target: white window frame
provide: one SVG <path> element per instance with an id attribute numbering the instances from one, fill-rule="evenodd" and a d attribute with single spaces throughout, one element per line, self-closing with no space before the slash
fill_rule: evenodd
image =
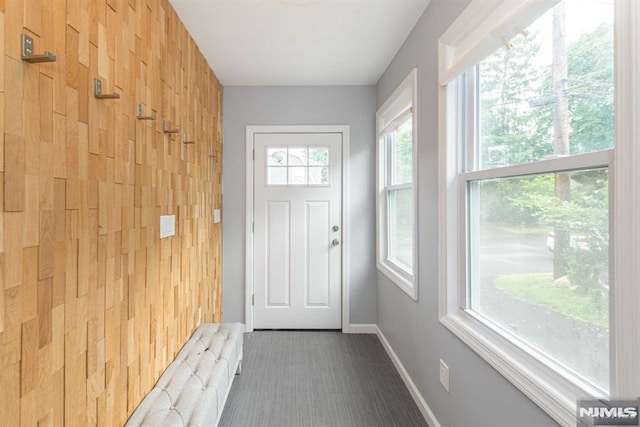
<path id="1" fill-rule="evenodd" d="M 466 215 L 462 214 L 465 179 L 489 178 L 497 172 L 490 170 L 463 175 L 459 155 L 460 124 L 458 106 L 460 86 L 457 77 L 499 47 L 553 6 L 557 0 L 511 2 L 504 0 L 474 0 L 442 36 L 439 45 L 439 242 L 439 319 L 444 325 L 561 425 L 576 426 L 576 398 L 599 397 L 597 391 L 578 381 L 572 381 L 560 375 L 554 363 L 532 357 L 528 348 L 514 343 L 487 326 L 465 308 L 466 281 L 464 268 L 465 248 L 463 241 Z M 637 398 L 640 394 L 640 367 L 637 361 L 640 354 L 640 323 L 636 314 L 640 301 L 640 286 L 636 286 L 640 273 L 640 225 L 636 214 L 640 211 L 640 149 L 640 58 L 640 30 L 637 25 L 640 20 L 640 5 L 634 0 L 617 0 L 615 5 L 616 117 L 616 149 L 573 157 L 569 165 L 557 159 L 510 167 L 514 173 L 552 172 L 558 168 L 608 164 L 610 172 L 610 279 L 611 287 L 610 326 L 610 398 Z"/>
<path id="2" fill-rule="evenodd" d="M 418 182 L 417 159 L 418 155 L 417 138 L 417 69 L 414 68 L 388 99 L 380 108 L 376 114 L 377 132 L 377 196 L 376 200 L 377 208 L 377 268 L 402 290 L 414 300 L 418 300 L 418 252 L 417 235 L 418 225 L 417 206 Z M 388 254 L 388 245 L 389 241 L 388 230 L 388 190 L 395 190 L 403 188 L 411 188 L 413 193 L 412 253 L 413 259 L 412 273 L 407 271 L 389 259 Z M 384 136 L 388 133 L 390 128 L 405 120 L 409 113 L 412 119 L 412 184 L 395 185 L 390 188 L 386 185 L 387 181 L 388 154 Z"/>

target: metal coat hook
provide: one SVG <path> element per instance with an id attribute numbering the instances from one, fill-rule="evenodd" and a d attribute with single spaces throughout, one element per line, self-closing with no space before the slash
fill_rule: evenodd
<path id="1" fill-rule="evenodd" d="M 187 134 L 185 133 L 187 132 L 183 133 L 182 140 L 183 144 L 195 144 L 196 142 L 195 140 L 191 140 L 191 141 L 187 139 Z"/>
<path id="2" fill-rule="evenodd" d="M 109 94 L 103 94 L 102 91 L 102 83 L 100 79 L 95 78 L 94 81 L 95 93 L 95 97 L 99 99 L 118 99 L 120 98 L 120 94 L 116 92 Z"/>
<path id="3" fill-rule="evenodd" d="M 170 124 L 168 120 L 164 120 L 163 123 L 163 132 L 169 134 L 175 134 L 180 132 L 180 130 L 179 128 L 171 129 L 169 127 Z"/>
<path id="4" fill-rule="evenodd" d="M 50 52 L 46 51 L 42 54 L 38 55 L 34 54 L 33 49 L 33 39 L 26 34 L 22 34 L 22 60 L 26 61 L 30 63 L 39 63 L 56 62 L 56 55 Z"/>
<path id="5" fill-rule="evenodd" d="M 156 115 L 148 116 L 143 116 L 142 113 L 142 105 L 143 104 L 139 103 L 137 105 L 137 111 L 136 118 L 139 120 L 156 120 Z"/>

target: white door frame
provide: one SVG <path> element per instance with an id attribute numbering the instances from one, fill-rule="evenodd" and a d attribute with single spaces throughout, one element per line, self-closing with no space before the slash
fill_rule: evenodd
<path id="1" fill-rule="evenodd" d="M 341 285 L 342 289 L 342 332 L 349 332 L 349 256 L 349 233 L 348 229 L 349 207 L 348 201 L 349 169 L 349 135 L 350 127 L 346 125 L 312 125 L 310 126 L 246 126 L 246 223 L 245 234 L 246 238 L 245 273 L 245 332 L 252 332 L 254 328 L 253 309 L 252 299 L 253 293 L 254 262 L 253 239 L 254 205 L 254 135 L 258 133 L 338 133 L 342 134 L 342 261 Z"/>

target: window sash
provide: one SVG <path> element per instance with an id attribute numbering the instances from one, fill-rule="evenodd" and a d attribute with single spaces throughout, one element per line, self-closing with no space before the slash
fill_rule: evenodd
<path id="1" fill-rule="evenodd" d="M 412 118 L 412 108 L 407 109 L 408 115 L 404 113 L 398 120 L 394 121 L 394 130 L 380 137 L 381 144 L 384 144 L 385 166 L 384 177 L 385 175 L 385 186 L 390 187 L 388 186 L 404 185 L 405 183 L 401 184 L 392 184 L 394 175 L 397 167 L 393 144 L 396 143 L 395 130 L 406 123 L 406 122 Z M 410 178 L 411 180 L 406 183 L 409 185 L 413 180 L 413 169 Z M 412 155 L 412 170 L 415 163 Z M 414 141 L 412 141 L 412 152 L 414 151 L 413 148 Z"/>
<path id="2" fill-rule="evenodd" d="M 439 41 L 439 84 L 444 86 L 451 82 L 469 68 L 522 32 L 530 24 L 561 0 L 524 0 L 520 1 L 504 0 L 476 0 L 470 4 L 442 36 Z"/>
<path id="3" fill-rule="evenodd" d="M 390 263 L 402 271 L 399 273 L 404 273 L 405 279 L 410 280 L 412 277 L 415 266 L 410 266 L 400 262 L 397 262 L 391 258 L 392 246 L 396 240 L 398 234 L 392 232 L 390 218 L 392 217 L 391 212 L 392 207 L 391 202 L 391 194 L 403 190 L 413 190 L 413 184 L 401 184 L 399 185 L 388 186 L 385 188 L 386 196 L 386 230 L 387 240 L 386 251 L 384 256 L 387 262 Z M 411 255 L 414 260 L 415 258 L 414 254 L 415 248 L 415 237 L 413 236 L 414 224 L 415 219 L 413 213 L 415 210 L 413 206 L 411 207 L 412 217 L 412 221 L 411 225 L 412 231 L 412 242 Z M 413 203 L 413 196 L 412 198 L 412 205 Z"/>
<path id="4" fill-rule="evenodd" d="M 465 202 L 460 198 L 465 165 L 463 147 L 453 143 L 465 135 L 460 126 L 465 114 L 460 105 L 464 85 L 459 83 L 458 75 L 451 74 L 446 81 L 440 80 L 439 101 L 439 165 L 438 222 L 440 226 L 439 241 L 440 269 L 439 319 L 441 323 L 492 366 L 536 404 L 562 425 L 576 425 L 576 398 L 599 395 L 598 390 L 591 390 L 583 384 L 578 385 L 556 373 L 557 369 L 532 357 L 530 352 L 508 341 L 480 321 L 475 314 L 460 307 L 463 296 L 459 295 L 460 282 L 465 275 L 460 270 L 463 243 L 461 220 L 456 218 Z M 640 31 L 635 23 L 640 19 L 640 9 L 634 0 L 616 0 L 614 30 L 616 39 L 615 54 L 616 65 L 615 116 L 616 148 L 591 155 L 606 155 L 607 159 L 594 162 L 593 167 L 608 166 L 610 175 L 610 201 L 611 253 L 610 275 L 616 278 L 611 305 L 611 396 L 637 396 L 640 391 L 640 379 L 637 356 L 640 345 L 640 326 L 629 320 L 634 317 L 640 297 L 640 289 L 633 285 L 639 264 L 631 262 L 637 248 L 637 217 L 632 215 L 632 207 L 639 206 L 634 177 L 639 169 L 640 157 L 634 147 L 638 146 L 638 118 L 640 114 L 638 87 L 632 82 L 640 67 L 637 53 Z M 465 35 L 456 36 L 458 29 L 472 28 L 485 19 L 472 10 L 494 0 L 474 0 L 440 40 L 439 52 L 440 78 L 457 46 L 450 41 L 456 38 L 463 41 Z M 524 170 L 518 171 L 501 170 L 508 176 L 525 175 Z"/>
<path id="5" fill-rule="evenodd" d="M 393 133 L 409 119 L 410 119 L 413 113 L 413 109 L 410 104 L 405 110 L 401 112 L 396 116 L 388 121 L 384 117 L 382 120 L 384 127 L 379 133 L 379 138 L 383 138 Z"/>

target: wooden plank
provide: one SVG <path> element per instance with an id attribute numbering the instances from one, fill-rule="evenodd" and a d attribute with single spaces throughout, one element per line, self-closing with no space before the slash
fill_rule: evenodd
<path id="1" fill-rule="evenodd" d="M 56 216 L 53 210 L 47 210 L 40 213 L 40 243 L 38 247 L 38 279 L 41 280 L 53 277 L 54 269 L 55 230 L 56 226 Z"/>
<path id="2" fill-rule="evenodd" d="M 22 322 L 24 322 L 37 317 L 37 270 L 32 266 L 36 266 L 38 261 L 38 247 L 29 247 L 23 249 L 22 284 Z"/>
<path id="3" fill-rule="evenodd" d="M 14 365 L 0 371 L 0 389 L 3 391 L 0 394 L 0 407 L 2 410 L 2 417 L 3 425 L 10 426 L 21 426 L 20 415 L 20 362 Z"/>
<path id="4" fill-rule="evenodd" d="M 13 366 L 21 361 L 22 307 L 22 286 L 4 290 L 5 310 L 5 329 L 0 338 L 0 343 L 3 350 L 0 354 L 0 370 Z"/>
<path id="5" fill-rule="evenodd" d="M 79 129 L 77 106 L 77 102 L 78 92 L 71 88 L 67 88 L 67 105 L 66 128 L 66 170 L 65 174 L 67 179 L 66 186 L 67 193 L 66 194 L 67 209 L 78 209 L 80 205 L 79 151 L 78 149 Z"/>
<path id="6" fill-rule="evenodd" d="M 25 175 L 25 195 L 23 235 L 23 247 L 36 247 L 39 243 L 39 216 L 40 212 L 39 195 L 39 176 Z"/>
<path id="7" fill-rule="evenodd" d="M 24 27 L 32 32 L 36 35 L 42 35 L 42 0 L 24 0 Z"/>
<path id="8" fill-rule="evenodd" d="M 5 134 L 5 162 L 4 185 L 4 210 L 7 212 L 16 212 L 24 210 L 25 202 L 25 151 L 24 138 L 16 135 L 9 134 Z"/>
<path id="9" fill-rule="evenodd" d="M 5 293 L 4 286 L 0 286 L 0 338 L 5 330 Z M 3 251 L 0 251 L 0 278 L 4 283 L 5 271 L 5 257 Z M 3 216 L 4 215 L 0 214 L 0 224 L 3 224 Z M 2 229 L 3 225 L 0 225 L 0 230 Z M 2 236 L 0 234 L 0 240 L 2 240 Z M 1 344 L 1 338 L 0 341 Z"/>
<path id="10" fill-rule="evenodd" d="M 38 319 L 35 317 L 22 322 L 22 342 L 21 365 L 21 392 L 20 394 L 22 398 L 26 396 L 34 390 L 37 384 L 38 360 Z"/>
<path id="11" fill-rule="evenodd" d="M 0 120 L 0 172 L 4 172 L 5 168 L 5 137 L 4 139 L 5 131 L 4 120 Z M 4 93 L 0 92 L 0 118 L 5 118 L 5 98 Z M 3 201 L 0 205 L 0 210 L 3 210 Z M 3 191 L 0 191 L 2 194 L 0 197 L 4 197 Z"/>
<path id="12" fill-rule="evenodd" d="M 53 306 L 53 282 L 52 278 L 38 281 L 37 296 L 38 330 L 38 348 L 41 349 L 52 342 L 53 320 L 52 314 Z"/>
<path id="13" fill-rule="evenodd" d="M 53 38 L 52 40 L 54 52 L 57 56 L 57 61 L 53 64 L 54 90 L 54 112 L 64 115 L 66 111 L 66 77 L 67 73 L 66 66 L 68 61 L 67 56 L 68 54 L 66 50 L 67 43 L 66 6 L 66 0 L 47 0 L 46 4 L 51 8 L 52 12 L 49 16 L 53 29 Z"/>
<path id="14" fill-rule="evenodd" d="M 79 87 L 78 80 L 79 66 L 80 68 L 79 59 L 79 35 L 77 30 L 68 24 L 66 32 L 66 47 L 65 51 L 66 57 L 66 86 L 77 90 Z M 75 105 L 77 109 L 77 101 Z M 67 98 L 67 104 L 69 103 Z M 79 0 L 72 0 L 77 1 Z"/>
<path id="15" fill-rule="evenodd" d="M 13 59 L 18 60 L 21 58 L 21 45 L 20 36 L 23 32 L 23 22 L 24 0 L 7 0 L 5 10 L 5 55 Z"/>
<path id="16" fill-rule="evenodd" d="M 73 28 L 76 32 L 80 30 L 80 22 L 81 16 L 80 18 L 81 3 L 84 3 L 80 0 L 67 0 L 66 10 L 67 12 L 66 19 L 67 17 L 67 23 L 69 27 Z"/>
<path id="17" fill-rule="evenodd" d="M 66 132 L 66 118 L 62 114 L 54 113 L 53 118 L 53 152 L 51 160 L 53 167 L 53 176 L 56 178 L 66 178 L 67 174 Z"/>
<path id="18" fill-rule="evenodd" d="M 4 73 L 5 67 L 5 28 L 6 30 L 5 21 L 5 14 L 0 12 L 0 92 L 5 93 L 5 77 Z"/>
<path id="19" fill-rule="evenodd" d="M 43 160 L 40 164 L 40 169 L 38 173 L 38 176 L 39 210 L 53 210 L 54 200 L 54 174 L 53 170 L 54 166 L 51 160 L 53 157 L 54 148 L 53 144 L 43 143 L 38 145 L 40 146 L 40 153 Z"/>
<path id="20" fill-rule="evenodd" d="M 39 83 L 39 99 L 38 103 L 40 108 L 40 118 L 39 141 L 47 143 L 53 143 L 53 79 L 44 74 L 40 74 Z"/>

